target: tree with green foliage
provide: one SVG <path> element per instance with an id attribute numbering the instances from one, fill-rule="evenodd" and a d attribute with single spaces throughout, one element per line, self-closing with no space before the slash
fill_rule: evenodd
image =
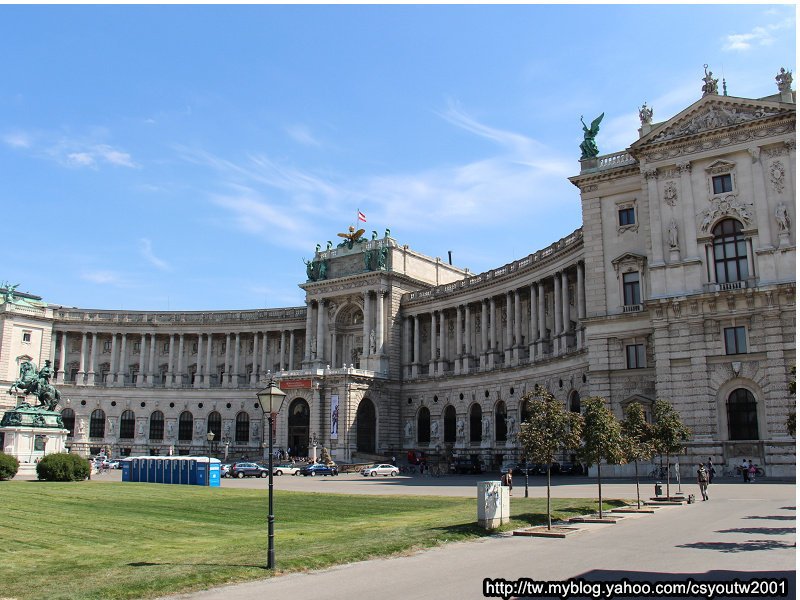
<path id="1" fill-rule="evenodd" d="M 19 461 L 13 456 L 0 452 L 0 481 L 11 479 L 15 476 L 19 468 Z"/>
<path id="2" fill-rule="evenodd" d="M 36 467 L 38 479 L 48 481 L 81 481 L 87 479 L 91 471 L 91 467 L 88 460 L 75 454 L 61 453 L 54 453 L 46 456 L 38 463 Z"/>
<path id="3" fill-rule="evenodd" d="M 584 408 L 583 416 L 582 443 L 579 453 L 588 464 L 597 464 L 598 504 L 598 516 L 603 519 L 602 506 L 602 491 L 601 464 L 604 460 L 608 464 L 620 464 L 625 462 L 621 425 L 606 404 L 606 400 L 601 397 L 591 397 L 581 401 Z"/>
<path id="4" fill-rule="evenodd" d="M 528 419 L 520 425 L 518 438 L 524 453 L 527 459 L 547 465 L 547 526 L 550 530 L 552 525 L 551 494 L 551 466 L 555 459 L 557 452 L 562 449 L 576 449 L 580 446 L 582 423 L 582 417 L 578 414 L 569 411 L 546 390 L 537 384 L 533 391 L 523 396 L 522 401 L 527 404 L 529 415 Z"/>
<path id="5" fill-rule="evenodd" d="M 653 407 L 652 443 L 656 452 L 666 456 L 667 462 L 667 498 L 671 498 L 669 485 L 670 473 L 670 456 L 679 454 L 683 450 L 685 442 L 689 439 L 691 432 L 682 422 L 679 415 L 669 402 L 658 398 Z"/>
<path id="6" fill-rule="evenodd" d="M 637 508 L 641 508 L 640 489 L 638 462 L 650 459 L 654 453 L 652 438 L 651 425 L 647 423 L 642 405 L 638 402 L 632 402 L 625 408 L 625 418 L 622 423 L 623 449 L 626 460 L 634 463 L 637 494 Z"/>

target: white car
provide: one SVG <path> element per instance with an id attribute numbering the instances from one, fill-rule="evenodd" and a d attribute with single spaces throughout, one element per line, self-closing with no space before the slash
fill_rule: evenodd
<path id="1" fill-rule="evenodd" d="M 300 467 L 290 464 L 283 464 L 279 465 L 273 466 L 273 475 L 277 476 L 288 475 L 292 475 L 297 476 L 300 470 Z"/>
<path id="2" fill-rule="evenodd" d="M 361 472 L 365 477 L 370 476 L 374 477 L 378 475 L 389 476 L 397 476 L 399 473 L 399 468 L 390 464 L 378 464 L 366 468 Z"/>

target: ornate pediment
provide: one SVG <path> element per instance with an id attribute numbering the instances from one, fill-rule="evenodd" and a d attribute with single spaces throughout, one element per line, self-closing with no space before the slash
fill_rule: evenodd
<path id="1" fill-rule="evenodd" d="M 631 150 L 639 149 L 650 144 L 670 141 L 735 126 L 790 113 L 777 102 L 755 101 L 724 96 L 710 95 L 698 101 L 671 119 L 657 126 L 648 134 L 633 144 Z"/>
<path id="2" fill-rule="evenodd" d="M 624 272 L 642 271 L 646 262 L 646 257 L 637 253 L 627 252 L 611 260 L 612 265 L 619 277 L 619 272 L 626 273 Z"/>

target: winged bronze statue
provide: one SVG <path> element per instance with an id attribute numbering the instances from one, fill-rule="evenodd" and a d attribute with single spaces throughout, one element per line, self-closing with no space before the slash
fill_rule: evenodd
<path id="1" fill-rule="evenodd" d="M 358 241 L 361 236 L 365 233 L 365 229 L 355 230 L 355 226 L 348 226 L 348 233 L 338 233 L 337 236 L 344 238 L 350 242 L 351 248 L 353 243 Z"/>
<path id="2" fill-rule="evenodd" d="M 604 112 L 600 116 L 593 120 L 590 127 L 587 127 L 583 120 L 583 116 L 581 116 L 581 122 L 583 126 L 584 136 L 584 141 L 579 145 L 582 152 L 581 160 L 592 158 L 594 158 L 598 155 L 599 151 L 595 142 L 595 138 L 599 131 L 599 126 L 604 116 Z"/>

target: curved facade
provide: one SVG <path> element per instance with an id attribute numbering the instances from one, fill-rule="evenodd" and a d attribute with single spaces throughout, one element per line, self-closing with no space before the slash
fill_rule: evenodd
<path id="1" fill-rule="evenodd" d="M 22 360 L 54 362 L 72 449 L 83 453 L 144 454 L 226 452 L 231 456 L 262 455 L 266 427 L 255 394 L 274 373 L 288 395 L 276 421 L 276 446 L 303 455 L 314 442 L 328 447 L 336 460 L 420 451 L 441 462 L 467 455 L 494 465 L 520 458 L 515 435 L 526 412 L 519 399 L 538 383 L 576 411 L 583 396 L 604 395 L 620 418 L 627 403 L 670 399 L 693 432 L 687 463 L 711 456 L 716 463 L 734 463 L 750 457 L 773 475 L 794 473 L 794 441 L 785 434 L 785 418 L 792 404 L 786 386 L 795 357 L 795 93 L 783 90 L 773 97 L 748 99 L 708 94 L 668 121 L 652 125 L 644 116 L 640 137 L 626 151 L 582 161 L 580 173 L 570 179 L 580 191 L 584 222 L 572 234 L 519 260 L 478 275 L 417 253 L 389 236 L 317 251 L 308 266 L 305 307 L 215 312 L 142 312 L 65 308 L 23 294 L 0 305 L 0 381 L 10 386 Z M 216 434 L 210 449 L 208 431 Z"/>

